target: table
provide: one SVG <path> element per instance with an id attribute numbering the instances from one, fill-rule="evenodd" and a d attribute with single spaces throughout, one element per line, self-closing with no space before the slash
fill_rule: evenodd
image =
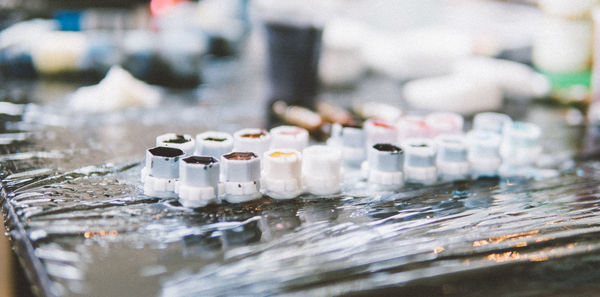
<path id="1" fill-rule="evenodd" d="M 194 210 L 181 207 L 176 200 L 143 196 L 139 179 L 145 149 L 153 145 L 155 135 L 173 131 L 193 134 L 212 129 L 232 132 L 242 127 L 264 126 L 264 81 L 255 65 L 248 66 L 235 60 L 210 63 L 205 70 L 207 80 L 201 89 L 190 91 L 168 90 L 159 109 L 136 108 L 108 114 L 80 114 L 69 110 L 64 95 L 78 86 L 45 80 L 12 83 L 4 90 L 4 101 L 13 103 L 0 105 L 0 117 L 5 127 L 0 135 L 1 203 L 14 248 L 29 275 L 36 294 L 48 296 L 255 296 L 275 295 L 296 296 L 384 296 L 393 295 L 430 296 L 442 295 L 549 296 L 592 295 L 600 288 L 599 189 L 600 167 L 595 154 L 580 154 L 595 150 L 596 138 L 586 135 L 585 126 L 564 124 L 575 111 L 540 103 L 510 101 L 504 109 L 515 118 L 535 122 L 543 126 L 546 162 L 562 170 L 561 177 L 537 181 L 517 179 L 490 179 L 441 184 L 429 187 L 411 186 L 395 193 L 348 194 L 327 200 L 308 197 L 280 203 L 266 198 L 242 205 L 222 204 Z M 389 102 L 398 100 L 400 85 L 380 77 L 370 76 L 357 89 L 340 92 L 324 91 L 319 97 L 347 106 L 352 100 L 377 97 Z"/>

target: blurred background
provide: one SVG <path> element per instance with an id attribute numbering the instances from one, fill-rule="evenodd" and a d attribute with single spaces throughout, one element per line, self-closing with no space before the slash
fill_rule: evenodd
<path id="1" fill-rule="evenodd" d="M 0 96 L 56 105 L 73 112 L 88 113 L 118 112 L 135 107 L 161 110 L 173 102 L 197 106 L 208 100 L 246 100 L 254 103 L 265 127 L 280 121 L 307 127 L 318 138 L 320 133 L 304 117 L 276 109 L 275 102 L 301 106 L 333 122 L 338 121 L 335 116 L 347 110 L 366 113 L 364 102 L 384 103 L 405 110 L 441 110 L 458 112 L 468 117 L 476 112 L 499 110 L 507 106 L 536 101 L 571 107 L 568 119 L 573 124 L 584 123 L 588 106 L 593 102 L 594 11 L 598 1 L 590 0 L 489 1 L 459 0 L 206 0 L 194 1 L 172 0 L 2 0 L 0 4 Z M 0 296 L 28 296 L 27 282 L 10 253 L 7 238 L 0 235 Z M 590 112 L 590 120 L 596 121 L 594 113 Z"/>
<path id="2" fill-rule="evenodd" d="M 290 44 L 290 40 L 305 44 L 314 44 L 320 90 L 340 90 L 357 87 L 361 82 L 374 76 L 387 78 L 398 83 L 416 81 L 397 94 L 389 95 L 396 101 L 403 100 L 416 109 L 427 107 L 417 101 L 432 94 L 420 94 L 426 83 L 449 83 L 456 92 L 480 91 L 493 80 L 505 97 L 520 98 L 550 98 L 562 103 L 585 103 L 589 100 L 590 74 L 592 59 L 592 9 L 597 1 L 465 1 L 457 0 L 391 1 L 387 0 L 367 1 L 357 0 L 313 1 L 308 5 L 294 1 L 203 0 L 197 1 L 157 0 L 151 1 L 25 1 L 7 0 L 0 4 L 0 68 L 1 80 L 41 78 L 77 82 L 87 85 L 99 82 L 113 65 L 119 65 L 137 79 L 149 84 L 172 88 L 197 88 L 209 79 L 206 68 L 216 60 L 236 59 L 242 63 L 255 65 L 257 75 L 265 71 L 285 80 L 277 69 L 295 66 L 278 63 L 277 50 L 290 51 L 276 44 Z M 283 40 L 268 24 L 281 24 L 317 28 L 317 39 L 307 41 L 298 36 Z M 274 90 L 271 78 L 271 89 L 264 91 L 266 97 L 278 97 L 283 92 L 296 92 L 283 97 L 304 96 L 315 85 L 285 86 L 294 90 Z M 476 109 L 497 107 L 499 99 L 496 91 Z M 299 57 L 301 46 L 292 44 L 289 48 L 296 48 L 295 60 L 312 59 L 307 56 Z M 498 59 L 515 61 L 523 64 L 497 63 Z M 478 88 L 466 88 L 467 84 L 476 84 Z M 467 59 L 476 56 L 494 59 Z M 505 86 L 516 81 L 521 81 L 513 87 Z M 295 81 L 311 81 L 306 76 Z M 416 80 L 430 77 L 436 80 Z M 309 70 L 305 75 L 314 76 Z M 282 82 L 275 82 L 280 89 Z"/>
<path id="3" fill-rule="evenodd" d="M 370 76 L 385 77 L 400 83 L 432 77 L 437 80 L 417 80 L 399 94 L 408 103 L 417 109 L 427 107 L 417 101 L 433 94 L 420 94 L 424 83 L 448 83 L 457 91 L 479 91 L 493 79 L 505 96 L 523 98 L 551 98 L 562 103 L 585 103 L 589 96 L 592 44 L 592 9 L 596 1 L 469 1 L 453 0 L 395 1 L 383 0 L 373 1 L 351 0 L 312 1 L 309 5 L 295 1 L 204 0 L 200 1 L 157 0 L 151 1 L 24 1 L 8 0 L 0 4 L 0 29 L 4 29 L 0 37 L 0 74 L 3 81 L 18 79 L 47 78 L 81 82 L 87 85 L 99 82 L 113 65 L 119 65 L 136 78 L 146 83 L 172 88 L 196 88 L 207 80 L 206 65 L 217 60 L 238 59 L 255 64 L 260 72 L 268 65 L 272 77 L 284 79 L 277 69 L 287 67 L 293 70 L 294 65 L 280 66 L 277 50 L 290 51 L 276 45 L 294 40 L 299 43 L 312 44 L 317 53 L 315 60 L 321 90 L 353 88 Z M 317 28 L 317 38 L 309 42 L 297 36 L 284 40 L 268 24 L 281 24 Z M 271 89 L 265 91 L 266 97 L 301 96 L 315 86 L 285 86 L 295 90 L 277 90 L 271 78 Z M 493 108 L 499 101 L 498 92 L 487 99 L 485 108 Z M 498 59 L 517 61 L 523 65 L 496 63 Z M 296 50 L 295 59 L 300 60 L 300 45 L 292 45 Z M 479 88 L 469 89 L 466 84 L 476 84 Z M 494 59 L 467 59 L 476 56 Z M 511 87 L 505 86 L 515 81 L 521 82 Z M 310 81 L 306 76 L 295 81 Z M 275 82 L 279 89 L 283 83 Z M 394 99 L 401 100 L 397 93 Z"/>

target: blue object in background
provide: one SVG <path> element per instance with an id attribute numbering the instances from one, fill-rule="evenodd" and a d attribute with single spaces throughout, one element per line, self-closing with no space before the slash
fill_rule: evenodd
<path id="1" fill-rule="evenodd" d="M 19 78 L 33 78 L 37 76 L 33 63 L 32 59 L 31 54 L 22 48 L 15 46 L 11 46 L 0 50 L 0 72 L 8 77 Z"/>
<path id="2" fill-rule="evenodd" d="M 54 18 L 59 22 L 60 30 L 65 31 L 81 31 L 81 21 L 82 11 L 70 10 L 60 11 L 56 12 Z"/>

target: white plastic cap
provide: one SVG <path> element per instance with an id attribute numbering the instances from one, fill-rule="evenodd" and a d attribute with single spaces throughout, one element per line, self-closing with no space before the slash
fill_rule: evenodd
<path id="1" fill-rule="evenodd" d="M 410 138 L 426 138 L 430 137 L 430 131 L 431 129 L 423 117 L 415 115 L 407 115 L 399 120 L 397 124 L 398 138 L 397 142 L 401 143 L 406 140 Z"/>
<path id="2" fill-rule="evenodd" d="M 218 195 L 219 179 L 219 163 L 217 159 L 209 156 L 190 156 L 180 160 L 179 169 L 179 176 L 180 178 L 176 187 L 176 191 L 179 196 L 179 200 L 182 205 L 186 207 L 201 207 L 215 201 Z"/>
<path id="3" fill-rule="evenodd" d="M 179 171 L 180 184 L 197 187 L 212 187 L 217 190 L 219 179 L 219 163 L 217 159 L 209 156 L 189 156 L 191 157 L 186 157 L 180 160 Z"/>
<path id="4" fill-rule="evenodd" d="M 303 150 L 303 154 L 302 173 L 304 186 L 307 192 L 316 195 L 331 195 L 340 192 L 341 177 L 342 153 L 340 149 L 336 147 L 320 145 L 310 146 Z"/>
<path id="5" fill-rule="evenodd" d="M 463 132 L 464 119 L 460 114 L 451 112 L 433 112 L 425 117 L 425 121 L 430 128 L 430 136 L 434 137 L 441 134 L 462 134 Z"/>
<path id="6" fill-rule="evenodd" d="M 267 150 L 263 155 L 263 169 L 261 175 L 261 185 L 266 195 L 276 199 L 291 199 L 296 197 L 302 193 L 301 173 L 302 167 L 302 156 L 300 152 L 292 149 Z"/>
<path id="7" fill-rule="evenodd" d="M 501 160 L 499 150 L 501 142 L 501 137 L 495 132 L 483 130 L 472 130 L 466 134 L 469 148 L 467 158 L 470 164 L 472 177 L 477 178 L 481 176 L 487 176 L 489 177 L 497 175 Z"/>
<path id="8" fill-rule="evenodd" d="M 156 137 L 156 145 L 159 146 L 171 147 L 181 149 L 186 155 L 190 155 L 194 154 L 195 146 L 195 141 L 190 135 L 184 134 L 167 133 L 167 134 L 160 135 Z"/>
<path id="9" fill-rule="evenodd" d="M 179 177 L 179 159 L 184 158 L 184 153 L 181 149 L 170 147 L 158 146 L 147 150 L 146 153 L 145 165 L 150 175 L 154 177 L 170 179 L 177 178 Z"/>
<path id="10" fill-rule="evenodd" d="M 541 129 L 536 125 L 532 123 L 518 122 L 514 122 L 505 126 L 503 132 L 503 140 L 500 148 L 500 152 L 503 159 L 503 164 L 511 166 L 527 166 L 535 163 L 540 154 L 542 149 L 539 142 L 541 135 Z"/>
<path id="11" fill-rule="evenodd" d="M 482 113 L 479 113 L 474 116 L 473 123 L 473 130 L 479 130 L 493 132 L 498 134 L 502 134 L 502 130 L 504 126 L 511 123 L 512 119 L 508 115 L 500 113 L 490 112 L 486 112 Z"/>
<path id="12" fill-rule="evenodd" d="M 335 123 L 332 128 L 331 138 L 327 141 L 333 144 L 349 147 L 360 148 L 364 147 L 365 139 L 364 131 L 360 127 L 354 126 L 346 126 Z"/>
<path id="13" fill-rule="evenodd" d="M 332 128 L 332 136 L 327 142 L 328 145 L 340 147 L 342 151 L 342 158 L 345 164 L 350 167 L 360 167 L 361 162 L 365 160 L 365 135 L 363 129 L 353 126 L 343 126 L 339 124 L 334 124 Z"/>
<path id="14" fill-rule="evenodd" d="M 270 134 L 266 131 L 261 129 L 253 128 L 247 128 L 235 132 L 233 136 L 234 140 L 234 146 L 233 151 L 242 152 L 252 152 L 258 156 L 262 156 L 269 148 L 271 139 Z"/>
<path id="15" fill-rule="evenodd" d="M 302 151 L 308 144 L 309 140 L 309 134 L 306 129 L 295 126 L 279 126 L 270 130 L 271 138 L 270 149 L 283 149 L 285 148 L 294 149 L 298 151 Z"/>
<path id="16" fill-rule="evenodd" d="M 195 154 L 202 156 L 210 156 L 220 160 L 221 155 L 231 152 L 233 148 L 233 137 L 229 133 L 213 131 L 209 131 L 196 135 L 196 147 Z"/>
<path id="17" fill-rule="evenodd" d="M 405 152 L 405 165 L 413 167 L 424 167 L 435 166 L 436 149 L 434 141 L 430 139 L 417 138 L 409 139 L 403 143 L 403 147 Z"/>
<path id="18" fill-rule="evenodd" d="M 399 147 L 392 144 L 386 143 L 379 143 L 370 147 L 368 151 L 368 157 L 369 167 L 371 170 L 375 170 L 387 172 L 397 172 L 403 170 L 404 156 L 404 151 Z"/>
<path id="19" fill-rule="evenodd" d="M 463 135 L 451 134 L 443 134 L 436 137 L 437 153 L 437 157 L 436 161 L 438 174 L 442 180 L 451 181 L 451 180 L 466 179 L 469 174 L 469 164 L 467 158 L 467 154 L 468 148 L 466 139 Z"/>
<path id="20" fill-rule="evenodd" d="M 461 135 L 453 134 L 443 134 L 436 137 L 437 159 L 446 162 L 463 162 L 467 161 L 467 142 L 465 136 Z"/>
<path id="21" fill-rule="evenodd" d="M 432 184 L 437 180 L 436 161 L 436 150 L 434 141 L 432 139 L 416 138 L 407 139 L 403 144 L 403 148 L 405 152 L 404 166 L 405 180 L 408 182 L 426 184 Z"/>
<path id="22" fill-rule="evenodd" d="M 145 195 L 164 198 L 174 196 L 175 186 L 177 180 L 179 176 L 179 160 L 185 156 L 184 152 L 177 148 L 159 146 L 147 150 L 146 153 L 145 166 L 141 172 L 141 179 L 143 183 L 143 190 Z"/>
<path id="23" fill-rule="evenodd" d="M 222 181 L 227 182 L 231 181 L 234 182 L 260 181 L 260 158 L 252 152 L 234 152 L 223 155 L 221 158 Z"/>
<path id="24" fill-rule="evenodd" d="M 384 143 L 379 143 L 370 147 L 368 151 L 368 181 L 371 185 L 375 185 L 377 188 L 393 190 L 400 187 L 404 184 L 403 168 L 404 158 L 404 151 L 399 147 L 392 144 Z"/>
<path id="25" fill-rule="evenodd" d="M 223 184 L 223 198 L 229 202 L 236 203 L 248 201 L 259 198 L 261 195 L 259 191 L 260 185 L 260 177 L 261 171 L 260 158 L 253 153 L 249 152 L 232 152 L 221 157 L 221 180 Z"/>
<path id="26" fill-rule="evenodd" d="M 363 126 L 366 136 L 366 145 L 367 149 L 378 143 L 388 143 L 393 144 L 397 143 L 398 133 L 396 128 L 393 124 L 380 120 L 370 119 L 365 122 Z"/>

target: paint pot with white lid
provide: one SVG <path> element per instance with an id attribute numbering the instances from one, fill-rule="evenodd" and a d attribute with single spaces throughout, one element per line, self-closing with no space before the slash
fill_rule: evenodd
<path id="1" fill-rule="evenodd" d="M 402 118 L 396 123 L 398 135 L 397 143 L 401 143 L 406 140 L 412 138 L 429 138 L 431 133 L 431 129 L 426 122 L 424 117 L 417 115 L 408 115 Z"/>
<path id="2" fill-rule="evenodd" d="M 195 142 L 193 138 L 188 134 L 184 134 L 166 133 L 156 137 L 156 146 L 160 146 L 177 148 L 182 150 L 186 155 L 190 155 L 194 154 L 195 146 Z"/>
<path id="3" fill-rule="evenodd" d="M 309 134 L 307 130 L 296 126 L 291 126 L 285 125 L 272 128 L 270 131 L 271 138 L 270 149 L 294 149 L 298 151 L 301 151 L 308 146 L 309 138 Z"/>
<path id="4" fill-rule="evenodd" d="M 503 127 L 508 124 L 512 123 L 512 119 L 507 115 L 502 113 L 490 112 L 482 112 L 484 113 L 479 113 L 474 116 L 473 123 L 473 130 L 479 130 L 488 131 L 499 134 L 502 134 Z"/>
<path id="5" fill-rule="evenodd" d="M 500 147 L 500 154 L 502 157 L 501 175 L 505 175 L 503 172 L 507 173 L 511 172 L 515 169 L 533 166 L 539 157 L 542 151 L 542 148 L 540 144 L 541 130 L 536 124 L 523 122 L 515 122 L 504 126 L 502 143 Z"/>
<path id="6" fill-rule="evenodd" d="M 327 142 L 328 145 L 339 147 L 342 152 L 342 158 L 344 167 L 353 168 L 359 168 L 365 159 L 365 135 L 363 129 L 357 126 L 334 124 L 332 127 L 332 136 Z"/>
<path id="7" fill-rule="evenodd" d="M 261 171 L 260 158 L 252 152 L 232 152 L 221 156 L 221 181 L 222 187 L 221 198 L 231 203 L 240 203 L 250 201 L 261 197 L 260 188 L 260 179 Z"/>
<path id="8" fill-rule="evenodd" d="M 386 143 L 395 144 L 397 141 L 397 134 L 398 134 L 396 126 L 392 124 L 382 120 L 371 119 L 366 121 L 363 125 L 363 129 L 365 133 L 366 148 L 369 148 L 376 144 L 381 143 Z"/>
<path id="9" fill-rule="evenodd" d="M 234 139 L 234 146 L 233 151 L 242 152 L 252 152 L 258 156 L 262 156 L 264 152 L 268 150 L 270 146 L 271 138 L 270 134 L 266 131 L 261 129 L 255 128 L 245 128 L 247 129 L 242 129 L 234 133 L 233 137 Z"/>
<path id="10" fill-rule="evenodd" d="M 175 189 L 179 197 L 179 201 L 184 207 L 193 208 L 202 207 L 217 200 L 219 185 L 219 163 L 217 159 L 209 156 L 191 156 L 183 158 L 179 162 L 179 179 Z"/>
<path id="11" fill-rule="evenodd" d="M 463 134 L 464 119 L 460 114 L 452 112 L 432 112 L 425 117 L 425 121 L 430 129 L 430 137 L 435 137 L 442 134 Z"/>
<path id="12" fill-rule="evenodd" d="M 377 190 L 396 190 L 402 187 L 404 183 L 403 169 L 404 163 L 404 151 L 399 147 L 395 145 L 387 143 L 378 143 L 370 147 L 368 151 L 368 160 L 369 164 L 368 177 L 368 183 Z"/>
<path id="13" fill-rule="evenodd" d="M 157 147 L 151 148 L 146 151 L 145 166 L 141 172 L 141 178 L 143 185 L 143 190 L 145 195 L 162 198 L 175 197 L 175 184 L 179 177 L 179 160 L 185 156 L 185 154 L 181 149 L 169 147 L 163 147 L 159 146 Z"/>
<path id="14" fill-rule="evenodd" d="M 341 177 L 342 155 L 341 150 L 337 147 L 321 145 L 315 145 L 307 147 L 303 151 L 302 174 L 303 184 L 306 191 L 311 194 L 324 196 L 336 194 L 340 192 L 340 186 L 342 181 Z"/>
<path id="15" fill-rule="evenodd" d="M 366 121 L 363 125 L 363 129 L 365 133 L 365 137 L 367 158 L 361 165 L 361 173 L 364 178 L 368 178 L 369 172 L 369 151 L 373 145 L 380 143 L 396 144 L 398 139 L 398 132 L 395 125 L 381 120 L 371 119 Z"/>
<path id="16" fill-rule="evenodd" d="M 442 134 L 435 138 L 437 153 L 436 163 L 439 179 L 444 181 L 466 180 L 469 176 L 469 163 L 467 159 L 468 147 L 465 136 L 454 134 Z"/>
<path id="17" fill-rule="evenodd" d="M 233 151 L 233 138 L 230 134 L 225 132 L 212 131 L 208 131 L 196 135 L 196 146 L 195 155 L 204 156 L 210 156 L 216 159 L 220 159 L 222 155 Z"/>
<path id="18" fill-rule="evenodd" d="M 433 184 L 437 181 L 436 158 L 436 150 L 434 141 L 432 139 L 416 138 L 412 138 L 407 140 L 403 143 L 402 147 L 405 152 L 404 169 L 405 181 L 408 183 L 413 183 L 429 185 Z"/>
<path id="19" fill-rule="evenodd" d="M 302 192 L 302 179 L 301 175 L 302 165 L 302 156 L 300 152 L 292 149 L 277 149 L 267 151 L 263 154 L 261 178 L 261 187 L 264 194 L 274 199 L 281 200 L 297 198 Z"/>
<path id="20" fill-rule="evenodd" d="M 502 162 L 499 151 L 501 140 L 501 136 L 495 132 L 482 130 L 471 130 L 466 135 L 469 148 L 467 156 L 471 170 L 471 177 L 476 179 L 480 177 L 493 177 L 498 175 L 498 170 Z"/>

